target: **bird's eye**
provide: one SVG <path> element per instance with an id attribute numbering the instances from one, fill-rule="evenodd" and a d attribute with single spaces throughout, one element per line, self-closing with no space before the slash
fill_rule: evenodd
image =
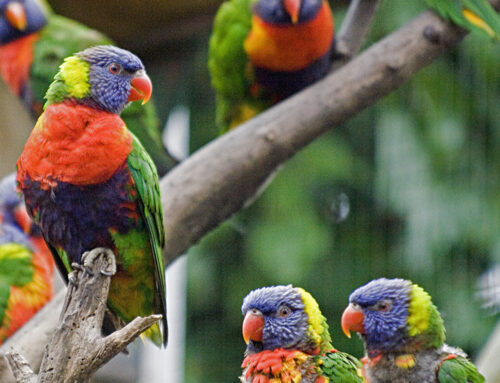
<path id="1" fill-rule="evenodd" d="M 281 306 L 278 310 L 279 315 L 284 318 L 289 316 L 291 312 L 291 309 L 287 306 Z"/>
<path id="2" fill-rule="evenodd" d="M 120 73 L 122 68 L 120 64 L 116 63 L 111 63 L 108 67 L 109 72 L 113 74 L 117 74 Z"/>
<path id="3" fill-rule="evenodd" d="M 392 308 L 392 302 L 388 300 L 382 300 L 377 303 L 375 308 L 376 308 L 377 311 L 384 312 L 390 311 Z"/>

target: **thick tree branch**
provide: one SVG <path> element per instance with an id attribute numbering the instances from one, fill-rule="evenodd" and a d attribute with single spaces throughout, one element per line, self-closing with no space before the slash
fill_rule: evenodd
<path id="1" fill-rule="evenodd" d="M 372 46 L 346 65 L 319 82 L 261 114 L 199 150 L 164 177 L 161 182 L 163 207 L 165 213 L 166 245 L 165 254 L 168 263 L 184 252 L 204 235 L 240 209 L 248 198 L 252 196 L 271 172 L 318 136 L 347 120 L 406 82 L 419 70 L 429 64 L 452 45 L 459 42 L 465 36 L 465 31 L 444 21 L 431 11 L 426 11 L 408 24 Z M 500 0 L 495 0 L 495 5 L 499 6 Z"/>
<path id="2" fill-rule="evenodd" d="M 11 351 L 5 354 L 5 358 L 10 366 L 15 376 L 15 381 L 19 383 L 36 383 L 36 377 L 34 373 L 29 364 L 23 356 L 13 349 Z"/>
<path id="3" fill-rule="evenodd" d="M 352 0 L 349 7 L 340 29 L 335 39 L 335 48 L 333 54 L 335 60 L 332 67 L 336 69 L 342 66 L 357 54 L 365 40 L 374 19 L 380 0 Z"/>
<path id="4" fill-rule="evenodd" d="M 137 318 L 121 329 L 106 337 L 102 336 L 102 326 L 107 306 L 107 299 L 111 277 L 116 271 L 115 257 L 109 249 L 98 248 L 82 255 L 83 267 L 72 273 L 68 290 L 58 326 L 53 334 L 52 338 L 45 351 L 37 378 L 28 364 L 21 355 L 14 351 L 7 353 L 6 357 L 18 383 L 26 383 L 37 382 L 42 383 L 87 382 L 97 369 L 121 351 L 134 339 L 153 324 L 161 319 L 161 315 L 153 315 L 146 318 Z"/>

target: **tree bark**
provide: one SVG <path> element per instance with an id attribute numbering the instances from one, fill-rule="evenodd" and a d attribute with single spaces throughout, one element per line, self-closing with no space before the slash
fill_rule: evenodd
<path id="1" fill-rule="evenodd" d="M 105 337 L 102 336 L 102 326 L 105 313 L 107 309 L 107 299 L 111 277 L 116 271 L 115 257 L 109 249 L 98 248 L 83 254 L 82 258 L 83 266 L 78 267 L 70 276 L 70 282 L 59 324 L 46 348 L 38 376 L 36 376 L 26 360 L 16 351 L 12 349 L 5 355 L 15 378 L 18 383 L 60 383 L 87 382 L 96 370 L 125 348 L 132 341 L 139 335 L 160 319 L 162 315 L 154 315 L 144 318 L 138 317 L 124 327 Z"/>
<path id="2" fill-rule="evenodd" d="M 365 40 L 366 35 L 369 31 L 376 13 L 380 0 L 352 0 L 348 9 L 347 13 L 340 29 L 335 39 L 335 48 L 333 53 L 334 61 L 331 69 L 337 69 L 339 68 L 356 56 Z"/>
<path id="3" fill-rule="evenodd" d="M 162 199 L 165 215 L 166 244 L 165 255 L 168 263 L 184 252 L 204 235 L 240 209 L 245 201 L 253 195 L 268 175 L 302 148 L 320 135 L 351 118 L 410 79 L 418 70 L 429 64 L 452 45 L 459 42 L 466 34 L 464 30 L 444 21 L 431 11 L 426 11 L 408 24 L 372 46 L 349 63 L 317 83 L 245 123 L 202 148 L 166 175 L 161 181 Z M 500 4 L 500 0 L 495 0 L 496 5 Z"/>

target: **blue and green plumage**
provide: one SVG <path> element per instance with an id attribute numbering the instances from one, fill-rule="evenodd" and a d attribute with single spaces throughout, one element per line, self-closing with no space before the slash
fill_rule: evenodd
<path id="1" fill-rule="evenodd" d="M 365 344 L 364 373 L 370 383 L 415 383 L 419 382 L 452 383 L 462 382 L 477 383 L 484 382 L 484 379 L 462 351 L 445 344 L 445 332 L 442 318 L 427 292 L 417 285 L 407 280 L 382 278 L 373 281 L 355 290 L 348 299 L 350 303 L 342 318 L 342 327 L 348 336 L 350 331 L 359 332 Z"/>
<path id="2" fill-rule="evenodd" d="M 0 75 L 14 93 L 20 97 L 36 119 L 42 111 L 44 96 L 47 89 L 51 83 L 63 59 L 89 47 L 106 44 L 112 44 L 111 40 L 103 34 L 71 19 L 55 14 L 44 0 L 0 0 Z M 174 166 L 176 162 L 165 149 L 162 142 L 158 117 L 153 102 L 142 106 L 135 101 L 123 112 L 122 117 L 131 131 L 136 135 L 152 157 L 160 174 L 164 174 Z M 6 9 L 13 4 L 20 6 L 24 12 L 25 24 L 23 29 L 7 16 Z"/>
<path id="3" fill-rule="evenodd" d="M 46 254 L 36 252 L 32 246 L 28 237 L 16 226 L 0 220 L 0 344 L 15 332 L 53 297 L 53 264 L 51 259 L 46 258 Z"/>
<path id="4" fill-rule="evenodd" d="M 320 79 L 328 72 L 333 41 L 333 19 L 327 1 L 306 0 L 296 1 L 297 12 L 294 16 L 287 3 L 296 2 L 287 0 L 228 0 L 221 5 L 215 18 L 209 45 L 208 66 L 216 99 L 216 122 L 221 132 L 233 128 L 276 103 Z"/>
<path id="5" fill-rule="evenodd" d="M 118 115 L 131 99 L 150 98 L 151 84 L 141 61 L 130 52 L 111 46 L 98 46 L 83 51 L 66 59 L 47 92 L 47 101 L 44 112 L 39 119 L 18 162 L 18 183 L 25 197 L 28 210 L 40 227 L 52 251 L 60 260 L 60 268 L 70 273 L 72 262 L 80 263 L 82 253 L 96 247 L 108 247 L 116 253 L 118 270 L 111 283 L 107 306 L 123 320 L 129 322 L 136 317 L 159 313 L 163 315 L 163 344 L 167 339 L 164 264 L 162 253 L 164 242 L 163 219 L 160 201 L 159 179 L 153 162 L 137 138 L 131 133 Z M 158 325 L 154 325 L 147 334 L 157 345 L 162 342 L 162 334 Z"/>
<path id="6" fill-rule="evenodd" d="M 254 290 L 245 297 L 242 307 L 242 312 L 245 317 L 243 324 L 243 335 L 247 345 L 243 366 L 244 370 L 241 378 L 242 382 L 306 382 L 341 383 L 362 382 L 359 371 L 361 365 L 359 361 L 350 355 L 333 349 L 326 319 L 322 314 L 316 301 L 307 291 L 289 285 L 266 287 Z"/>

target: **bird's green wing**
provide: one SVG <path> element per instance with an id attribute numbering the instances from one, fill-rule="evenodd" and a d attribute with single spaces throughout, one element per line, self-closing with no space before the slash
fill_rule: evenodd
<path id="1" fill-rule="evenodd" d="M 91 46 L 113 44 L 112 40 L 103 34 L 80 23 L 62 16 L 50 14 L 48 23 L 41 33 L 40 37 L 34 48 L 34 57 L 30 75 L 31 90 L 36 103 L 42 106 L 45 94 L 64 59 Z M 122 112 L 121 116 L 128 128 L 136 135 L 147 150 L 157 167 L 158 172 L 163 175 L 176 165 L 177 161 L 171 157 L 163 145 L 161 137 L 160 125 L 152 99 L 147 105 L 142 105 L 138 102 L 134 102 Z"/>
<path id="2" fill-rule="evenodd" d="M 147 152 L 137 138 L 133 135 L 133 148 L 127 159 L 127 163 L 135 183 L 136 189 L 138 196 L 140 212 L 146 224 L 154 259 L 155 269 L 155 281 L 157 293 L 160 294 L 160 307 L 163 318 L 163 324 L 164 344 L 166 345 L 168 331 L 166 313 L 166 299 L 165 270 L 163 254 L 162 250 L 164 246 L 164 235 L 163 216 L 159 185 L 159 178 L 154 164 Z"/>
<path id="3" fill-rule="evenodd" d="M 34 273 L 32 262 L 33 254 L 31 250 L 22 245 L 14 243 L 7 243 L 0 245 L 0 325 L 3 325 L 3 321 L 6 313 L 11 290 L 11 286 L 23 286 L 32 281 Z"/>
<path id="4" fill-rule="evenodd" d="M 244 100 L 250 86 L 247 74 L 249 63 L 243 44 L 251 28 L 251 5 L 254 0 L 228 0 L 221 5 L 216 15 L 209 43 L 208 60 L 208 66 L 211 78 L 211 82 L 216 94 L 216 121 L 221 130 L 226 130 L 232 119 L 238 104 Z"/>
<path id="5" fill-rule="evenodd" d="M 487 36 L 496 40 L 500 40 L 500 17 L 487 0 L 426 0 L 427 5 L 435 10 L 442 18 L 449 20 L 462 27 L 473 32 L 478 32 L 484 36 Z"/>
<path id="6" fill-rule="evenodd" d="M 441 383 L 480 383 L 485 382 L 484 377 L 480 374 L 472 363 L 464 357 L 456 355 L 452 355 L 443 361 L 438 372 L 438 381 Z"/>
<path id="7" fill-rule="evenodd" d="M 329 379 L 329 383 L 362 383 L 363 379 L 361 375 L 362 364 L 359 360 L 347 353 L 332 350 L 322 355 L 318 356 L 317 362 L 321 375 Z"/>
<path id="8" fill-rule="evenodd" d="M 140 101 L 133 102 L 121 112 L 121 117 L 125 122 L 129 130 L 133 132 L 145 148 L 155 164 L 158 172 L 162 176 L 174 167 L 178 162 L 168 152 L 163 145 L 161 134 L 159 121 L 154 104 L 151 99 L 147 104 L 142 105 Z"/>

